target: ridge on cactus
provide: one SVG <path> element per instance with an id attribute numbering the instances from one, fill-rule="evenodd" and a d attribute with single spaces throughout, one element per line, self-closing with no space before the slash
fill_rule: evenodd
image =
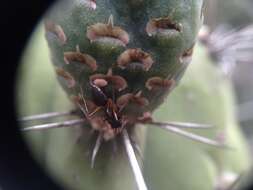
<path id="1" fill-rule="evenodd" d="M 139 190 L 147 189 L 141 170 L 133 150 L 131 137 L 137 124 L 149 124 L 206 144 L 218 147 L 225 148 L 225 144 L 192 133 L 179 128 L 196 128 L 205 129 L 212 126 L 204 124 L 153 121 L 152 112 L 159 107 L 167 96 L 177 85 L 191 61 L 198 31 L 203 21 L 202 8 L 203 4 L 202 0 L 187 1 L 179 0 L 152 0 L 148 1 L 138 0 L 124 0 L 120 1 L 114 0 L 107 1 L 83 0 L 76 0 L 57 4 L 48 14 L 44 22 L 46 39 L 50 50 L 52 62 L 59 82 L 71 101 L 75 106 L 75 110 L 65 113 L 49 113 L 24 119 L 31 120 L 42 118 L 57 117 L 65 115 L 75 115 L 79 119 L 62 122 L 32 126 L 24 129 L 24 131 L 37 130 L 62 127 L 70 127 L 78 125 L 96 132 L 97 136 L 91 159 L 91 165 L 93 169 L 96 156 L 103 141 L 117 141 L 118 137 L 122 138 Z"/>

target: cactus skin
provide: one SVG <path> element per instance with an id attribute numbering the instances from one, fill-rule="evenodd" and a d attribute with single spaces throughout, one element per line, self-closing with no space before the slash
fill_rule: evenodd
<path id="1" fill-rule="evenodd" d="M 98 104 L 91 92 L 92 89 L 90 83 L 94 83 L 104 89 L 105 94 L 113 100 L 113 103 L 117 110 L 124 108 L 120 115 L 122 122 L 130 126 L 134 125 L 145 112 L 151 112 L 160 105 L 168 94 L 177 84 L 190 62 L 198 30 L 202 22 L 202 0 L 187 1 L 169 0 L 128 1 L 126 0 L 118 1 L 114 0 L 108 1 L 100 1 L 82 0 L 69 3 L 59 3 L 49 12 L 45 21 L 46 36 L 50 50 L 52 59 L 60 84 L 67 93 L 70 99 L 76 103 L 80 104 L 80 94 L 83 94 L 84 99 L 88 101 L 88 105 L 89 111 L 94 109 Z M 112 124 L 104 123 L 102 124 L 97 121 L 106 116 L 103 110 L 94 115 L 94 119 L 91 123 L 92 127 L 104 133 L 104 139 L 108 140 L 114 138 L 116 134 L 109 129 Z M 101 125 L 109 125 L 105 130 Z M 79 88 L 83 88 L 83 93 Z"/>

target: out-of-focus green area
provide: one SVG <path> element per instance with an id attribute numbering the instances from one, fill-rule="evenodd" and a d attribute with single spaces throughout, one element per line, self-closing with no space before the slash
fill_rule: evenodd
<path id="1" fill-rule="evenodd" d="M 218 25 L 223 24 L 227 24 L 231 25 L 235 27 L 248 25 L 248 24 L 252 22 L 253 16 L 252 7 L 253 9 L 253 1 L 251 0 L 244 0 L 240 1 L 236 0 L 214 0 L 210 1 L 206 1 L 205 16 L 205 23 L 212 28 L 214 28 Z"/>
<path id="2" fill-rule="evenodd" d="M 235 0 L 213 0 L 206 2 L 206 16 L 205 23 L 213 30 L 217 27 L 221 25 L 227 25 L 233 28 L 232 29 L 245 27 L 253 24 L 253 11 L 252 13 L 253 5 L 253 0 L 245 0 L 241 1 Z M 253 152 L 253 118 L 253 87 L 252 83 L 253 79 L 253 60 L 246 63 L 240 63 L 237 65 L 231 78 L 235 89 L 236 94 L 237 110 L 237 117 L 240 122 L 242 129 L 247 137 L 249 143 L 251 148 L 251 152 Z"/>

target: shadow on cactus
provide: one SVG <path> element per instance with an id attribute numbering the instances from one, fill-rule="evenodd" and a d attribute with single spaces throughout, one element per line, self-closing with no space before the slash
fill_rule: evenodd
<path id="1" fill-rule="evenodd" d="M 112 0 L 76 0 L 71 2 L 65 1 L 57 3 L 44 18 L 44 31 L 55 73 L 62 89 L 59 88 L 53 77 L 52 66 L 48 65 L 48 55 L 42 52 L 47 49 L 42 45 L 41 59 L 46 61 L 39 63 L 38 57 L 32 51 L 38 50 L 43 40 L 30 49 L 23 60 L 31 60 L 30 55 L 35 56 L 36 69 L 27 74 L 33 77 L 34 82 L 27 77 L 24 86 L 30 84 L 33 88 L 30 96 L 25 92 L 21 90 L 19 97 L 20 102 L 28 99 L 37 103 L 29 103 L 22 109 L 24 103 L 20 103 L 21 114 L 32 114 L 44 111 L 48 113 L 25 117 L 21 118 L 22 123 L 34 122 L 32 126 L 21 129 L 33 144 L 32 146 L 38 158 L 59 182 L 64 184 L 65 188 L 76 189 L 125 189 L 165 189 L 169 187 L 173 189 L 185 189 L 177 185 L 171 185 L 170 181 L 150 180 L 150 168 L 147 164 L 152 156 L 149 146 L 157 132 L 150 138 L 151 127 L 160 128 L 187 138 L 196 141 L 219 148 L 229 148 L 224 141 L 211 139 L 184 129 L 196 129 L 198 133 L 202 129 L 214 131 L 211 124 L 216 123 L 204 118 L 197 118 L 207 124 L 200 124 L 193 122 L 172 122 L 164 121 L 152 116 L 155 110 L 161 110 L 160 105 L 170 100 L 167 96 L 177 85 L 191 61 L 198 32 L 203 20 L 201 0 L 188 1 L 164 0 L 157 1 L 153 0 L 124 0 L 120 1 Z M 177 114 L 183 104 L 173 108 L 175 118 L 186 119 Z M 28 62 L 22 70 L 32 69 Z M 144 174 L 149 181 L 145 181 L 140 168 L 143 168 Z M 64 117 L 66 121 L 57 121 L 58 117 Z M 204 147 L 203 150 L 211 152 L 215 150 Z M 194 185 L 186 189 L 200 189 Z M 171 143 L 179 141 L 170 137 Z M 126 167 L 128 159 L 131 167 Z M 192 148 L 197 153 L 199 148 Z M 209 153 L 215 158 L 216 153 Z M 67 100 L 62 90 L 67 94 Z M 211 189 L 209 184 L 205 189 Z M 172 102 L 167 105 L 175 106 Z M 44 124 L 37 123 L 42 120 Z M 238 171 L 247 166 L 242 166 Z"/>

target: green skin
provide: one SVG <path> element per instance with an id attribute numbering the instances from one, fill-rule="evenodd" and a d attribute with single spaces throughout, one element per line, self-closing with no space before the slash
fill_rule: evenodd
<path id="1" fill-rule="evenodd" d="M 51 52 L 52 61 L 55 66 L 63 69 L 71 74 L 77 83 L 74 88 L 68 88 L 65 81 L 60 77 L 58 78 L 62 86 L 68 95 L 77 95 L 80 91 L 80 85 L 85 91 L 85 98 L 91 99 L 89 81 L 89 77 L 96 73 L 106 74 L 109 68 L 112 68 L 113 75 L 120 75 L 127 81 L 128 87 L 124 90 L 115 96 L 118 97 L 127 93 L 135 93 L 141 90 L 142 96 L 148 99 L 150 104 L 142 109 L 142 112 L 147 111 L 152 111 L 161 104 L 169 92 L 169 90 L 164 90 L 154 93 L 148 90 L 145 86 L 146 81 L 152 77 L 158 76 L 162 78 L 174 79 L 178 83 L 190 61 L 188 60 L 180 61 L 180 57 L 195 44 L 197 32 L 202 22 L 201 12 L 202 4 L 202 0 L 187 1 L 169 0 L 162 0 L 130 1 L 126 0 L 120 1 L 112 0 L 110 1 L 97 1 L 97 9 L 93 10 L 85 6 L 74 1 L 70 4 L 56 4 L 48 14 L 46 18 L 61 26 L 67 38 L 66 44 L 62 45 L 59 41 L 56 36 L 52 37 L 52 33 L 48 32 L 47 37 L 48 42 Z M 128 33 L 130 40 L 125 48 L 116 44 L 99 42 L 90 42 L 86 35 L 87 28 L 97 23 L 107 23 L 111 14 L 114 20 L 114 25 L 120 27 Z M 119 55 L 129 48 L 140 48 L 144 51 L 150 54 L 154 61 L 154 63 L 149 71 L 122 69 L 117 66 L 116 62 Z M 181 31 L 177 32 L 170 30 L 173 34 L 160 34 L 149 36 L 145 30 L 146 26 L 150 19 L 159 18 L 169 17 L 174 22 L 181 25 Z M 76 45 L 79 45 L 81 52 L 92 56 L 97 62 L 98 68 L 95 72 L 82 64 L 74 63 L 67 65 L 64 61 L 63 53 L 69 51 L 76 51 Z M 137 107 L 127 109 L 130 110 L 127 114 L 133 112 Z"/>
<path id="2" fill-rule="evenodd" d="M 219 82 L 219 87 L 214 91 L 208 92 L 209 87 L 217 86 L 217 76 L 221 80 L 216 69 L 209 62 L 203 47 L 199 47 L 195 52 L 196 58 L 192 64 L 181 83 L 165 101 L 163 105 L 154 114 L 154 118 L 158 121 L 166 121 L 170 120 L 216 124 L 217 128 L 200 133 L 214 139 L 215 133 L 224 128 L 228 129 L 227 142 L 238 151 L 226 151 L 202 145 L 166 132 L 160 129 L 136 126 L 133 134 L 143 153 L 143 173 L 149 189 L 198 190 L 213 190 L 214 183 L 221 171 L 229 171 L 240 173 L 249 167 L 249 160 L 247 148 L 235 121 L 233 109 L 233 93 L 229 81 Z M 114 153 L 112 141 L 103 144 L 97 156 L 94 169 L 90 169 L 90 158 L 95 139 L 89 132 L 89 126 L 80 126 L 71 128 L 51 130 L 47 131 L 26 133 L 25 137 L 39 163 L 43 165 L 53 179 L 67 189 L 81 190 L 86 189 L 108 189 L 112 190 L 125 189 L 136 189 L 136 184 L 123 147 L 119 143 L 117 153 Z M 53 111 L 65 111 L 73 108 L 73 104 L 69 101 L 55 79 L 55 75 L 50 61 L 47 46 L 43 37 L 44 33 L 40 28 L 32 39 L 23 57 L 22 74 L 19 79 L 18 102 L 20 116 Z M 83 37 L 73 38 L 64 47 L 54 43 L 55 48 L 51 48 L 51 55 L 58 55 L 59 61 L 55 58 L 53 63 L 67 68 L 62 59 L 62 51 L 74 51 L 77 41 L 82 52 L 89 53 L 92 49 L 82 43 L 78 42 L 79 38 L 86 42 L 85 33 L 80 33 Z M 190 47 L 195 39 L 185 39 L 185 43 L 180 44 L 185 47 L 174 48 L 174 52 Z M 82 8 L 77 7 L 80 11 L 74 12 L 78 15 L 83 15 L 82 19 L 73 19 L 73 26 L 82 26 L 76 24 L 86 18 Z M 100 55 L 91 54 L 94 57 L 101 56 L 100 61 L 109 56 L 99 49 Z M 62 26 L 67 35 L 72 26 Z M 108 52 L 114 56 L 114 62 L 119 53 Z M 193 100 L 188 100 L 188 94 L 194 94 Z M 164 66 L 176 64 L 168 60 Z M 172 44 L 168 43 L 163 46 L 172 46 L 168 50 L 173 50 Z M 152 39 L 153 43 L 159 43 L 158 39 Z M 152 51 L 164 55 L 154 48 Z M 104 13 L 109 9 L 103 9 L 100 14 Z M 99 19 L 106 21 L 102 14 Z M 106 73 L 107 67 L 100 71 Z M 161 69 L 161 74 L 167 70 Z M 166 41 L 160 39 L 161 43 Z M 193 35 L 194 31 L 188 34 Z M 66 116 L 66 120 L 71 118 Z M 115 25 L 117 25 L 115 16 Z M 73 30 L 76 32 L 81 30 Z M 98 44 L 97 48 L 101 48 Z"/>

